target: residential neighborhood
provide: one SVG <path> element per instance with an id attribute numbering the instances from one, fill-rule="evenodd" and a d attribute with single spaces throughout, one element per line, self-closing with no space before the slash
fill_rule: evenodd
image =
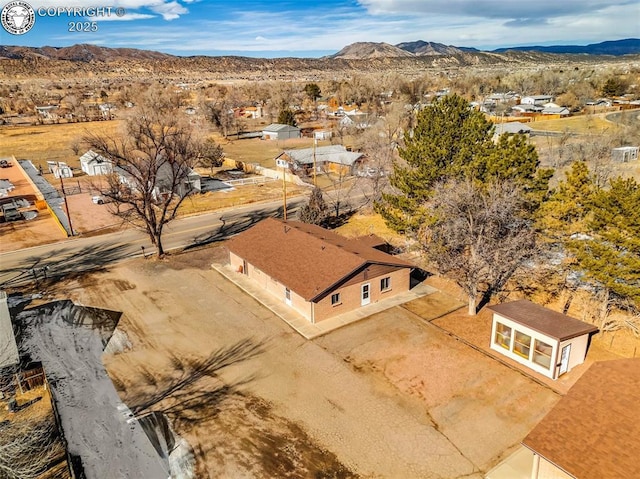
<path id="1" fill-rule="evenodd" d="M 419 40 L 391 45 L 387 39 L 413 34 L 414 23 L 437 38 L 464 20 L 452 7 L 361 2 L 314 6 L 280 2 L 218 7 L 215 19 L 200 2 L 162 1 L 114 9 L 115 16 L 77 33 L 79 44 L 51 34 L 57 47 L 29 45 L 44 23 L 65 27 L 48 7 L 36 8 L 30 25 L 27 4 L 4 6 L 2 28 L 24 44 L 0 47 L 0 479 L 336 478 L 540 479 L 616 479 L 640 477 L 640 47 L 633 38 L 546 47 L 513 46 L 553 43 L 548 24 L 558 21 L 574 33 L 566 15 L 507 2 L 492 14 L 467 3 L 465 33 L 478 16 L 482 32 L 535 32 L 486 49 L 469 35 L 469 48 Z M 577 22 L 607 25 L 607 7 L 570 6 Z M 130 28 L 144 23 L 144 31 L 167 50 L 137 48 L 147 42 Z M 341 38 L 377 38 L 334 48 Z M 114 24 L 132 36 L 114 41 Z M 184 25 L 192 27 L 189 39 L 177 39 Z"/>

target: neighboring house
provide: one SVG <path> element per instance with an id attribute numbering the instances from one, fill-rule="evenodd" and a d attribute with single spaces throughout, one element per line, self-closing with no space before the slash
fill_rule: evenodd
<path id="1" fill-rule="evenodd" d="M 511 110 L 517 115 L 523 115 L 521 116 L 530 115 L 535 115 L 540 113 L 544 109 L 542 106 L 530 104 L 520 104 L 512 107 Z"/>
<path id="2" fill-rule="evenodd" d="M 501 123 L 495 125 L 494 140 L 498 138 L 503 134 L 529 134 L 532 129 L 529 125 L 520 122 L 515 121 L 511 122 Z"/>
<path id="3" fill-rule="evenodd" d="M 593 100 L 588 101 L 584 104 L 587 106 L 594 107 L 611 107 L 612 105 L 612 101 L 608 99 L 602 98 L 603 99 Z"/>
<path id="4" fill-rule="evenodd" d="M 319 140 L 327 140 L 331 138 L 333 133 L 329 130 L 315 130 L 314 133 L 314 139 Z"/>
<path id="5" fill-rule="evenodd" d="M 248 107 L 244 108 L 243 116 L 246 118 L 253 119 L 257 119 L 262 118 L 262 107 L 260 106 L 250 106 L 252 107 Z"/>
<path id="6" fill-rule="evenodd" d="M 295 138 L 300 138 L 301 134 L 301 130 L 297 127 L 291 126 L 290 125 L 274 123 L 266 127 L 262 132 L 262 138 L 269 140 L 283 140 Z"/>
<path id="7" fill-rule="evenodd" d="M 561 106 L 545 106 L 543 110 L 540 112 L 544 115 L 553 115 L 561 117 L 569 116 L 571 112 L 570 112 L 569 108 Z"/>
<path id="8" fill-rule="evenodd" d="M 555 380 L 559 377 L 584 361 L 590 340 L 590 335 L 598 331 L 595 326 L 554 311 L 526 300 L 525 299 L 488 307 L 493 313 L 492 329 L 490 343 L 490 348 L 541 374 Z"/>
<path id="9" fill-rule="evenodd" d="M 616 162 L 627 162 L 637 160 L 640 147 L 630 146 L 615 148 L 612 151 L 612 160 Z"/>
<path id="10" fill-rule="evenodd" d="M 331 171 L 346 174 L 353 174 L 364 158 L 363 153 L 347 151 L 343 145 L 330 145 L 313 148 L 309 148 L 293 150 L 286 150 L 275 158 L 278 165 L 286 162 L 293 171 L 302 169 L 307 173 L 312 172 L 315 164 L 316 171 Z"/>
<path id="11" fill-rule="evenodd" d="M 550 95 L 535 95 L 529 96 L 522 97 L 520 103 L 527 105 L 543 105 L 549 103 L 553 101 L 553 97 Z"/>
<path id="12" fill-rule="evenodd" d="M 82 171 L 90 176 L 105 175 L 113 173 L 113 166 L 110 160 L 90 150 L 89 150 L 79 158 Z"/>
<path id="13" fill-rule="evenodd" d="M 231 267 L 240 274 L 245 274 L 274 296 L 313 323 L 363 307 L 408 291 L 410 287 L 410 274 L 413 267 L 410 263 L 373 248 L 371 244 L 378 244 L 380 239 L 349 239 L 318 226 L 292 221 L 287 222 L 272 218 L 267 218 L 248 230 L 244 231 L 227 242 Z"/>
<path id="14" fill-rule="evenodd" d="M 112 119 L 113 115 L 113 111 L 117 110 L 117 106 L 111 103 L 103 103 L 98 105 L 98 108 L 103 119 L 108 119 L 106 120 Z"/>
<path id="15" fill-rule="evenodd" d="M 154 198 L 157 199 L 164 195 L 167 195 L 172 189 L 173 179 L 175 175 L 171 172 L 172 165 L 167 162 L 163 162 L 158 169 L 156 177 L 156 183 L 152 193 Z M 177 196 L 182 197 L 201 192 L 201 179 L 200 175 L 190 168 L 186 167 L 188 170 L 184 179 L 177 187 L 174 192 Z M 138 186 L 133 178 L 125 171 L 121 168 L 115 167 L 114 171 L 118 174 L 121 183 L 128 185 L 132 190 L 136 190 Z M 178 168 L 175 164 L 173 167 Z"/>
<path id="16" fill-rule="evenodd" d="M 531 475 L 531 479 L 607 479 L 640 478 L 640 359 L 620 359 L 594 363 L 578 380 L 569 391 L 527 436 L 521 443 L 534 453 Z"/>
<path id="17" fill-rule="evenodd" d="M 36 106 L 35 109 L 37 114 L 46 119 L 50 119 L 54 120 L 59 118 L 58 112 L 56 111 L 60 108 L 56 105 L 50 105 L 46 106 Z"/>
<path id="18" fill-rule="evenodd" d="M 339 126 L 343 128 L 351 128 L 364 129 L 368 128 L 374 124 L 375 119 L 371 118 L 369 114 L 363 113 L 354 114 L 346 115 L 341 118 L 339 122 Z"/>
<path id="19" fill-rule="evenodd" d="M 504 93 L 493 93 L 484 99 L 483 103 L 487 105 L 491 105 L 502 104 L 508 103 L 516 101 L 520 98 L 519 94 L 511 91 Z"/>

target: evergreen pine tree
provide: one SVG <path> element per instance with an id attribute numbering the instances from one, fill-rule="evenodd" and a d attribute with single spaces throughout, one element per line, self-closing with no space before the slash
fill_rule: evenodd
<path id="1" fill-rule="evenodd" d="M 306 223 L 320 225 L 325 221 L 328 215 L 328 207 L 323 197 L 322 189 L 316 187 L 312 191 L 308 203 L 301 208 L 299 212 L 299 220 Z"/>
<path id="2" fill-rule="evenodd" d="M 294 113 L 290 109 L 286 108 L 281 110 L 278 116 L 277 122 L 280 124 L 284 124 L 292 126 L 297 126 Z"/>

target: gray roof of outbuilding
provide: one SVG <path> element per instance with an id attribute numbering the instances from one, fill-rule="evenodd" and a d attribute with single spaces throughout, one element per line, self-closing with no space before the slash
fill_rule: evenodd
<path id="1" fill-rule="evenodd" d="M 297 127 L 285 124 L 281 124 L 275 123 L 274 124 L 270 124 L 270 125 L 263 129 L 263 131 L 271 132 L 290 131 L 297 131 L 301 130 Z"/>

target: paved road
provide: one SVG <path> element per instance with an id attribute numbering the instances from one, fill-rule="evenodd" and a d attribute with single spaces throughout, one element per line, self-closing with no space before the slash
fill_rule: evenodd
<path id="1" fill-rule="evenodd" d="M 17 286 L 47 277 L 67 277 L 89 270 L 102 268 L 113 262 L 141 255 L 144 247 L 145 255 L 153 254 L 155 250 L 144 232 L 132 228 L 120 232 L 91 237 L 70 239 L 58 243 L 43 245 L 7 253 L 0 254 L 0 287 Z M 178 219 L 167 225 L 163 237 L 163 244 L 166 251 L 182 248 L 191 248 L 217 241 L 223 240 L 248 228 L 259 221 L 269 216 L 282 217 L 282 205 L 280 201 L 270 202 L 201 215 Z M 288 199 L 288 214 L 290 219 L 307 198 L 300 197 Z"/>

